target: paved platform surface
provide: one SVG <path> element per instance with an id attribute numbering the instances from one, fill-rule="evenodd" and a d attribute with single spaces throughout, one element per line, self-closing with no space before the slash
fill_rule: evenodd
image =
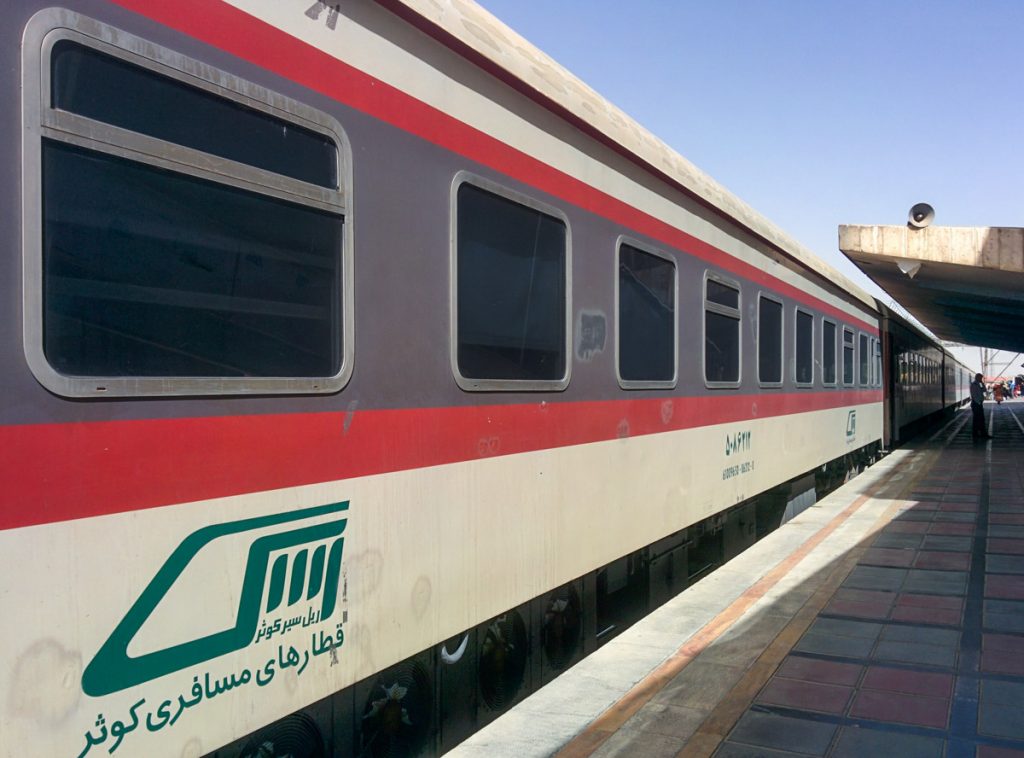
<path id="1" fill-rule="evenodd" d="M 463 758 L 596 757 L 886 756 L 951 758 L 1024 756 L 1024 400 L 985 405 L 992 440 L 972 443 L 968 410 L 930 436 L 894 453 L 632 627 L 449 754 Z"/>

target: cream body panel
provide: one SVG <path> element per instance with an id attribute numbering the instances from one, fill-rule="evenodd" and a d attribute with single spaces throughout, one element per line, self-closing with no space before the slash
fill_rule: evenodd
<path id="1" fill-rule="evenodd" d="M 0 661 L 0 756 L 21 758 L 26 744 L 45 756 L 79 755 L 100 713 L 108 729 L 117 719 L 128 725 L 133 704 L 146 700 L 135 712 L 143 718 L 168 699 L 177 713 L 180 695 L 190 701 L 194 676 L 217 679 L 258 669 L 290 647 L 308 652 L 311 634 L 333 633 L 344 612 L 344 640 L 333 666 L 329 655 L 313 656 L 300 676 L 291 667 L 260 688 L 254 681 L 182 709 L 175 723 L 152 733 L 144 724 L 122 737 L 121 755 L 199 755 L 342 688 L 537 595 L 827 461 L 880 438 L 881 404 L 870 404 L 574 446 L 0 532 L 0 571 L 8 577 L 1 594 L 8 622 L 0 628 L 0 645 L 11 654 Z M 100 698 L 82 693 L 82 670 L 183 538 L 203 527 L 348 500 L 338 610 L 332 619 L 251 643 L 239 650 Z M 174 604 L 153 616 L 155 629 L 144 626 L 130 652 L 136 654 L 187 640 L 230 625 L 243 582 L 247 542 L 231 538 L 182 576 Z M 727 454 L 727 440 L 749 432 L 749 443 Z M 856 412 L 856 434 L 847 437 L 849 412 Z"/>

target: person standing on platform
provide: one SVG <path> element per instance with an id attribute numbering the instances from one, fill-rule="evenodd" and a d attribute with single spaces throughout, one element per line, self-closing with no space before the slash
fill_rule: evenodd
<path id="1" fill-rule="evenodd" d="M 970 385 L 970 403 L 972 414 L 972 439 L 983 439 L 989 437 L 985 428 L 985 421 L 984 417 L 983 406 L 985 391 L 982 374 L 978 373 Z"/>

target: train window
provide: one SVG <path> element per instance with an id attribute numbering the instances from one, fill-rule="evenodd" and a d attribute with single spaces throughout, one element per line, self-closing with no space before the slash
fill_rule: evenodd
<path id="1" fill-rule="evenodd" d="M 741 318 L 739 285 L 708 271 L 705 278 L 704 323 L 704 367 L 706 385 L 713 387 L 738 387 L 740 383 L 741 363 L 740 332 Z"/>
<path id="2" fill-rule="evenodd" d="M 332 189 L 338 188 L 337 146 L 329 136 L 303 127 L 293 122 L 245 106 L 221 95 L 212 93 L 71 40 L 57 41 L 52 50 L 51 107 L 165 141 Z"/>
<path id="3" fill-rule="evenodd" d="M 347 221 L 350 154 L 341 126 L 327 115 L 132 36 L 65 12 L 58 16 L 37 15 L 25 33 L 25 207 L 41 209 L 25 215 L 26 351 L 35 376 L 50 390 L 68 396 L 189 395 L 333 392 L 343 387 L 351 372 L 351 226 Z"/>
<path id="4" fill-rule="evenodd" d="M 860 385 L 865 386 L 869 383 L 869 377 L 870 357 L 868 347 L 868 336 L 862 333 L 859 336 L 859 366 L 858 381 Z"/>
<path id="5" fill-rule="evenodd" d="M 829 386 L 835 385 L 836 381 L 836 324 L 828 319 L 823 319 L 822 326 L 822 381 L 824 385 Z"/>
<path id="6" fill-rule="evenodd" d="M 760 293 L 759 299 L 757 331 L 758 351 L 758 378 L 761 386 L 781 386 L 783 370 L 783 304 Z"/>
<path id="7" fill-rule="evenodd" d="M 737 286 L 710 278 L 710 274 L 706 282 L 706 298 L 708 303 L 713 303 L 729 309 L 739 310 L 739 290 Z"/>
<path id="8" fill-rule="evenodd" d="M 881 346 L 880 340 L 874 338 L 873 343 L 873 349 L 875 386 L 879 388 L 882 384 L 882 369 Z"/>
<path id="9" fill-rule="evenodd" d="M 855 341 L 855 337 L 853 331 L 844 327 L 843 330 L 843 384 L 849 386 L 854 384 Z"/>
<path id="10" fill-rule="evenodd" d="M 677 275 L 675 262 L 654 250 L 641 249 L 640 244 L 620 240 L 618 248 L 617 301 L 618 316 L 616 336 L 618 374 L 620 385 L 626 388 L 661 387 L 674 387 L 676 379 L 677 353 Z"/>
<path id="11" fill-rule="evenodd" d="M 568 385 L 569 285 L 569 237 L 567 221 L 559 211 L 491 183 L 461 173 L 453 185 L 454 238 L 452 271 L 454 300 L 453 368 L 460 387 L 472 390 L 513 389 L 561 389 Z"/>
<path id="12" fill-rule="evenodd" d="M 796 313 L 795 336 L 795 382 L 800 386 L 810 386 L 813 382 L 813 368 L 814 316 L 810 313 L 797 308 Z"/>

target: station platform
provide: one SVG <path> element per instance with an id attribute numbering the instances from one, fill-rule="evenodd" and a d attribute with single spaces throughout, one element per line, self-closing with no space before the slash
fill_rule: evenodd
<path id="1" fill-rule="evenodd" d="M 1024 758 L 1024 459 L 1024 399 L 984 405 L 992 439 L 972 442 L 969 410 L 962 410 L 940 429 L 891 454 L 630 628 L 448 754 L 460 758 L 594 757 L 883 756 L 954 758 Z"/>

